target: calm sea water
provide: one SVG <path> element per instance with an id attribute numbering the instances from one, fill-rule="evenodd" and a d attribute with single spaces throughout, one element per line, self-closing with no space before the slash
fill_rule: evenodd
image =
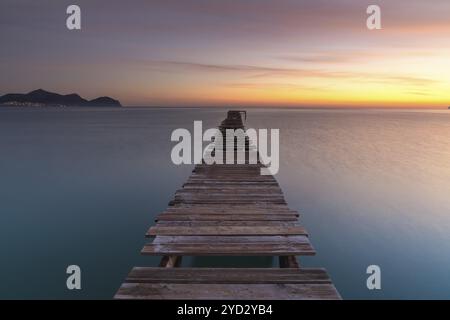
<path id="1" fill-rule="evenodd" d="M 226 109 L 45 109 L 41 110 L 1 108 L 0 117 L 0 298 L 111 298 L 132 266 L 157 266 L 158 258 L 140 256 L 139 252 L 146 241 L 143 236 L 158 212 L 164 209 L 176 190 L 189 177 L 192 166 L 174 166 L 169 158 L 171 149 L 170 134 L 174 128 L 192 128 L 193 120 L 204 120 L 204 127 L 214 127 L 224 118 Z M 249 110 L 247 127 L 280 129 L 281 142 L 280 171 L 277 177 L 291 208 L 301 211 L 303 223 L 309 231 L 318 256 L 299 259 L 304 266 L 322 266 L 327 268 L 343 298 L 450 298 L 450 149 L 450 111 L 268 110 Z M 270 266 L 277 260 L 262 258 L 209 258 L 185 259 L 185 266 L 218 265 Z M 366 267 L 372 264 L 380 265 L 382 273 L 382 291 L 369 291 L 366 287 Z M 66 266 L 76 264 L 82 268 L 82 291 L 66 290 Z"/>

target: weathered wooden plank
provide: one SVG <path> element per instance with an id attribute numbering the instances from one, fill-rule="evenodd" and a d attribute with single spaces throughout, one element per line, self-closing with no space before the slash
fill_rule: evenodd
<path id="1" fill-rule="evenodd" d="M 300 300 L 309 299 L 313 300 L 322 299 L 331 299 L 329 300 L 341 299 L 335 288 L 332 284 L 231 284 L 202 284 L 156 283 L 123 283 L 114 299 L 150 299 L 154 300 L 165 299 L 186 300 L 190 299 L 201 300 L 275 300 L 279 299 L 286 300 Z"/>
<path id="2" fill-rule="evenodd" d="M 280 227 L 274 226 L 267 227 L 255 226 L 200 226 L 193 227 L 177 226 L 161 226 L 157 225 L 151 227 L 146 234 L 147 236 L 166 235 L 231 235 L 229 236 L 238 235 L 307 235 L 305 228 L 301 226 L 284 226 Z"/>
<path id="3" fill-rule="evenodd" d="M 247 200 L 248 204 L 255 203 L 284 204 L 286 203 L 283 196 L 275 195 L 249 195 L 246 197 L 243 195 L 219 195 L 208 197 L 207 193 L 202 195 L 176 195 L 173 200 L 175 201 L 188 203 L 191 202 L 201 204 L 221 204 L 219 201 L 225 201 L 223 204 L 236 204 Z"/>
<path id="4" fill-rule="evenodd" d="M 292 212 L 296 212 L 288 207 L 286 204 L 271 204 L 265 203 L 249 204 L 245 204 L 237 205 L 230 203 L 232 204 L 180 204 L 176 206 L 165 209 L 168 211 L 182 210 L 189 211 L 195 211 L 199 212 L 204 211 L 210 211 L 235 212 L 257 212 L 259 211 L 263 213 L 278 212 L 285 212 L 287 211 Z"/>
<path id="5" fill-rule="evenodd" d="M 239 206 L 233 205 L 229 206 L 226 204 L 218 205 L 214 204 L 208 205 L 195 205 L 182 204 L 165 209 L 164 213 L 165 212 L 186 212 L 195 213 L 193 212 L 202 213 L 218 212 L 225 213 L 232 213 L 236 212 L 243 213 L 259 213 L 263 214 L 265 213 L 269 214 L 280 213 L 296 213 L 298 212 L 290 209 L 286 205 L 276 207 L 274 206 L 263 207 L 243 205 Z"/>
<path id="6" fill-rule="evenodd" d="M 279 186 L 277 182 L 275 181 L 232 181 L 234 180 L 226 181 L 220 181 L 212 179 L 204 180 L 199 179 L 194 181 L 188 179 L 186 183 L 183 184 L 183 186 L 203 186 L 207 187 L 212 186 L 219 186 L 217 187 L 224 186 L 243 186 L 241 187 L 250 186 L 262 186 L 260 187 L 269 186 L 277 187 Z"/>
<path id="7" fill-rule="evenodd" d="M 220 195 L 218 196 L 228 195 L 237 196 L 245 194 L 248 195 L 255 195 L 272 196 L 276 195 L 281 197 L 283 194 L 280 188 L 233 188 L 235 187 L 228 188 L 224 187 L 220 188 L 212 188 L 208 187 L 200 188 L 193 188 L 187 187 L 176 191 L 175 195 L 181 195 L 185 194 L 194 195 L 209 195 L 213 196 Z"/>
<path id="8" fill-rule="evenodd" d="M 277 226 L 279 227 L 284 226 L 288 226 L 292 227 L 297 226 L 301 226 L 295 221 L 249 221 L 245 220 L 241 221 L 217 220 L 212 221 L 159 221 L 157 225 L 160 226 L 173 226 L 194 227 L 217 226 L 235 226 L 268 227 Z"/>
<path id="9" fill-rule="evenodd" d="M 234 211 L 226 211 L 213 209 L 209 210 L 198 210 L 181 209 L 177 210 L 166 210 L 159 214 L 186 215 L 192 215 L 190 214 L 199 215 L 203 214 L 208 215 L 216 215 L 214 214 L 223 215 L 274 215 L 278 214 L 283 215 L 292 215 L 299 216 L 299 213 L 295 211 L 267 211 L 263 210 L 245 211 L 236 210 Z M 177 208 L 175 205 L 173 208 Z"/>
<path id="10" fill-rule="evenodd" d="M 228 174 L 218 175 L 211 175 L 197 174 L 193 173 L 188 180 L 190 182 L 199 182 L 199 181 L 207 183 L 212 181 L 217 182 L 243 182 L 241 183 L 248 182 L 277 182 L 272 176 L 263 176 L 258 174 L 252 175 L 232 175 Z"/>
<path id="11" fill-rule="evenodd" d="M 233 172 L 232 170 L 228 172 L 210 172 L 192 173 L 189 179 L 193 180 L 197 179 L 214 180 L 233 180 L 240 181 L 244 180 L 261 181 L 276 181 L 274 177 L 270 175 L 261 175 L 259 171 L 251 172 L 237 171 Z"/>
<path id="12" fill-rule="evenodd" d="M 193 169 L 192 174 L 194 176 L 198 176 L 214 174 L 222 174 L 222 175 L 235 173 L 247 175 L 258 176 L 265 178 L 275 178 L 271 175 L 260 175 L 260 170 L 266 166 L 260 164 L 256 165 L 244 164 L 219 164 L 213 163 L 215 164 L 203 164 L 202 167 L 197 166 Z M 241 162 L 244 154 L 239 154 L 241 158 Z M 244 156 L 249 156 L 247 154 Z"/>
<path id="13" fill-rule="evenodd" d="M 261 169 L 252 171 L 246 170 L 227 170 L 205 171 L 207 170 L 197 172 L 193 172 L 190 177 L 194 179 L 197 178 L 205 178 L 210 179 L 214 178 L 221 177 L 225 179 L 253 179 L 257 178 L 260 180 L 276 181 L 273 176 L 264 175 L 260 175 Z"/>
<path id="14" fill-rule="evenodd" d="M 254 178 L 250 177 L 229 176 L 221 178 L 201 177 L 191 177 L 185 182 L 188 184 L 205 184 L 203 185 L 212 184 L 229 184 L 240 185 L 244 186 L 249 184 L 253 184 L 253 185 L 257 184 L 261 185 L 265 184 L 269 185 L 270 184 L 279 186 L 274 179 L 271 179 L 255 177 Z"/>
<path id="15" fill-rule="evenodd" d="M 242 221 L 240 220 L 249 221 L 297 221 L 298 217 L 292 214 L 249 214 L 245 215 L 239 214 L 237 215 L 231 214 L 172 214 L 161 214 L 156 217 L 155 221 Z"/>
<path id="16" fill-rule="evenodd" d="M 249 204 L 255 201 L 260 201 L 256 203 L 271 203 L 277 201 L 281 201 L 283 202 L 278 204 L 285 204 L 284 196 L 280 195 L 272 195 L 268 194 L 266 195 L 262 194 L 260 195 L 252 194 L 248 194 L 246 198 L 244 194 L 235 194 L 237 195 L 229 194 L 211 194 L 208 198 L 208 194 L 188 194 L 178 195 L 178 194 L 174 196 L 174 200 L 184 201 L 196 201 L 196 200 L 200 201 L 211 200 L 213 201 L 224 200 L 230 201 L 229 204 L 233 204 L 233 200 L 239 201 L 248 200 Z"/>
<path id="17" fill-rule="evenodd" d="M 170 202 L 173 204 L 181 203 L 190 204 L 238 204 L 259 203 L 282 204 L 286 204 L 286 203 L 284 199 L 272 199 L 274 200 L 268 199 L 258 198 L 248 199 L 242 198 L 244 199 L 209 199 L 195 200 L 175 199 Z"/>
<path id="18" fill-rule="evenodd" d="M 210 199 L 215 200 L 222 200 L 220 199 L 229 200 L 250 200 L 248 201 L 257 200 L 267 200 L 264 202 L 274 201 L 279 200 L 285 202 L 283 195 L 279 194 L 254 194 L 242 192 L 233 194 L 227 193 L 207 193 L 201 192 L 203 193 L 185 193 L 181 194 L 177 193 L 174 197 L 175 200 L 180 200 L 193 201 L 197 200 L 201 201 Z"/>
<path id="19" fill-rule="evenodd" d="M 264 203 L 267 207 L 258 207 L 256 203 L 255 206 L 248 206 L 251 204 L 242 204 L 240 209 L 239 205 L 231 204 L 190 204 L 178 204 L 178 205 L 166 208 L 165 212 L 172 212 L 177 211 L 206 213 L 211 212 L 231 213 L 238 212 L 243 212 L 251 213 L 251 212 L 263 214 L 286 213 L 297 213 L 297 211 L 289 209 L 288 207 L 283 204 L 281 205 L 268 203 Z M 259 206 L 260 205 L 264 204 L 259 202 Z"/>
<path id="20" fill-rule="evenodd" d="M 180 189 L 175 193 L 205 193 L 203 192 L 212 193 L 226 193 L 237 194 L 246 192 L 251 193 L 274 193 L 283 194 L 281 188 L 277 186 L 232 186 L 228 185 L 216 186 L 209 186 L 197 185 L 193 186 L 189 185 L 184 187 Z"/>
<path id="21" fill-rule="evenodd" d="M 315 251 L 309 243 L 299 244 L 287 244 L 265 243 L 219 243 L 189 244 L 175 243 L 173 244 L 149 244 L 145 245 L 141 252 L 143 255 L 172 255 L 195 256 L 270 256 L 303 255 L 314 255 Z"/>
<path id="22" fill-rule="evenodd" d="M 128 282 L 139 283 L 155 283 L 159 282 L 172 283 L 246 283 L 250 284 L 255 283 L 332 283 L 325 269 L 319 268 L 306 268 L 302 269 L 290 268 L 286 268 L 282 269 L 278 268 L 172 268 L 168 269 L 164 268 L 136 267 L 131 270 L 126 280 Z"/>
<path id="23" fill-rule="evenodd" d="M 254 178 L 259 177 L 268 180 L 274 180 L 273 176 L 267 175 L 260 175 L 262 167 L 259 168 L 247 169 L 244 168 L 240 169 L 235 168 L 231 169 L 214 169 L 215 165 L 211 165 L 211 168 L 207 169 L 202 169 L 194 170 L 190 177 L 215 177 L 219 176 L 228 177 L 250 177 Z"/>
<path id="24" fill-rule="evenodd" d="M 256 197 L 265 197 L 270 198 L 272 197 L 283 198 L 283 193 L 279 190 L 267 190 L 261 189 L 257 190 L 243 189 L 239 189 L 233 188 L 231 189 L 209 189 L 197 190 L 189 189 L 179 190 L 175 193 L 175 197 L 192 197 L 190 198 L 198 197 L 202 198 L 206 196 L 210 196 L 216 198 L 220 198 L 225 197 L 230 198 L 234 197 L 236 198 L 248 196 L 249 198 Z"/>
<path id="25" fill-rule="evenodd" d="M 243 188 L 258 187 L 262 188 L 267 187 L 274 187 L 272 188 L 281 187 L 277 183 L 270 181 L 255 181 L 251 179 L 243 180 L 232 179 L 228 180 L 205 179 L 201 179 L 191 180 L 188 179 L 183 185 L 183 187 L 189 186 L 210 188 L 213 187 L 218 188 L 222 187 L 235 188 Z"/>
<path id="26" fill-rule="evenodd" d="M 278 235 L 272 236 L 220 236 L 216 235 L 206 236 L 181 236 L 156 236 L 152 243 L 153 244 L 208 244 L 212 242 L 223 244 L 227 243 L 232 244 L 250 243 L 254 244 L 258 243 L 279 244 L 289 245 L 302 244 L 309 244 L 309 240 L 307 236 L 301 235 L 296 235 L 282 236 Z"/>
<path id="27" fill-rule="evenodd" d="M 270 212 L 262 211 L 234 211 L 206 210 L 202 211 L 198 210 L 183 210 L 166 210 L 160 214 L 183 215 L 239 215 L 274 215 L 278 214 L 283 215 L 293 215 L 297 217 L 300 215 L 294 211 L 268 211 Z"/>
<path id="28" fill-rule="evenodd" d="M 213 166 L 206 164 L 197 164 L 193 170 L 193 172 L 215 171 L 253 171 L 258 172 L 259 169 L 266 167 L 260 163 L 256 163 L 258 164 L 214 164 Z"/>

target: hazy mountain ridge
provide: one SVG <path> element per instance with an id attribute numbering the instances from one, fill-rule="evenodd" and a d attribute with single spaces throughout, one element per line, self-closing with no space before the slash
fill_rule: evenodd
<path id="1" fill-rule="evenodd" d="M 79 95 L 74 93 L 72 94 L 63 95 L 39 89 L 25 94 L 6 94 L 0 97 L 0 105 L 7 106 L 29 106 L 33 107 L 48 106 L 79 106 L 102 107 L 121 107 L 122 105 L 119 101 L 109 97 L 101 97 L 91 100 L 86 100 Z"/>

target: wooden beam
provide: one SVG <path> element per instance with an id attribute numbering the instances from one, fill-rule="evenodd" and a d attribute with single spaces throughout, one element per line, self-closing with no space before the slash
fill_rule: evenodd
<path id="1" fill-rule="evenodd" d="M 297 259 L 296 256 L 291 255 L 289 256 L 279 256 L 279 264 L 280 268 L 294 268 L 298 269 L 299 268 L 299 264 Z"/>
<path id="2" fill-rule="evenodd" d="M 182 260 L 182 256 L 163 256 L 163 257 L 160 262 L 159 267 L 166 268 L 177 268 L 181 266 Z"/>

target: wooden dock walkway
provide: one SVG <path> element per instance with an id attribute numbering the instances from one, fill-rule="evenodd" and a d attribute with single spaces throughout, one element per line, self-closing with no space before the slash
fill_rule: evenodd
<path id="1" fill-rule="evenodd" d="M 260 170 L 263 165 L 258 159 L 257 164 L 251 164 L 247 161 L 243 164 L 198 164 L 186 183 L 176 193 L 168 208 L 157 216 L 155 225 L 149 229 L 146 236 L 154 238 L 152 242 L 143 247 L 141 254 L 163 256 L 159 267 L 134 267 L 114 297 L 117 299 L 270 299 L 340 299 L 340 296 L 324 269 L 318 268 L 300 268 L 296 256 L 314 255 L 315 251 L 309 241 L 307 231 L 298 222 L 299 213 L 288 208 L 281 189 L 274 177 L 270 175 L 261 175 Z M 279 268 L 182 268 L 181 263 L 183 256 L 279 256 Z M 225 138 L 225 129 L 244 129 L 241 111 L 229 111 L 227 117 L 219 127 Z M 245 146 L 246 160 L 253 147 L 252 142 L 246 137 Z M 237 150 L 236 146 L 225 142 L 223 148 Z"/>

